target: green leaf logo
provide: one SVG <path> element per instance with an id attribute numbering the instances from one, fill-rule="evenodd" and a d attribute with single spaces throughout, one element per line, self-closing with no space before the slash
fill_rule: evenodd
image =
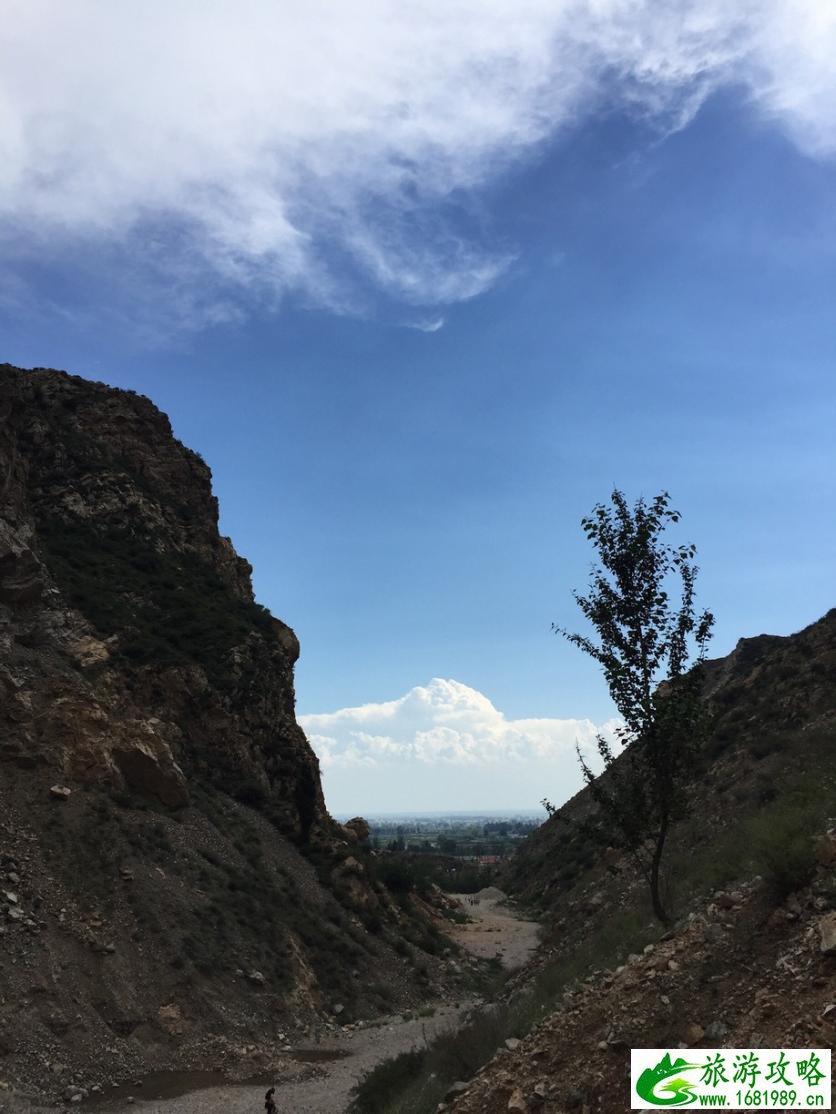
<path id="1" fill-rule="evenodd" d="M 701 1067 L 700 1065 L 689 1063 L 680 1058 L 673 1062 L 667 1052 L 657 1065 L 642 1072 L 636 1083 L 636 1091 L 643 1100 L 656 1106 L 681 1106 L 696 1103 L 696 1096 L 693 1092 L 695 1085 L 682 1078 L 672 1078 L 681 1072 Z"/>

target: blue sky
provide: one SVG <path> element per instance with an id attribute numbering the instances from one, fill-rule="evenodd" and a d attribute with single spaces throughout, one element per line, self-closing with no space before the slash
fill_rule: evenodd
<path id="1" fill-rule="evenodd" d="M 578 72 L 568 29 L 547 6 L 489 4 L 484 43 L 465 47 L 463 26 L 437 39 L 440 5 L 426 3 L 421 25 L 381 30 L 378 6 L 364 3 L 350 42 L 323 48 L 315 19 L 301 16 L 275 34 L 300 49 L 337 50 L 325 89 L 276 88 L 249 37 L 221 48 L 189 3 L 180 5 L 216 51 L 233 49 L 255 74 L 245 94 L 208 73 L 224 144 L 200 113 L 180 116 L 142 83 L 146 47 L 119 24 L 100 28 L 124 49 L 113 106 L 101 109 L 60 71 L 35 105 L 8 63 L 0 131 L 20 163 L 0 186 L 5 250 L 0 275 L 0 357 L 23 366 L 56 366 L 149 394 L 212 467 L 225 531 L 254 565 L 257 596 L 301 635 L 297 706 L 324 762 L 326 793 L 333 809 L 525 807 L 572 792 L 578 781 L 571 745 L 614 714 L 594 665 L 550 633 L 550 622 L 575 623 L 572 588 L 583 588 L 591 559 L 578 520 L 616 484 L 632 496 L 668 489 L 683 514 L 681 538 L 699 544 L 701 600 L 718 614 L 714 653 L 728 653 L 739 636 L 796 631 L 833 605 L 836 231 L 834 216 L 836 101 L 819 57 L 835 22 L 813 4 L 798 5 L 792 38 L 779 9 L 763 3 L 726 18 L 721 7 L 684 5 L 702 33 L 672 42 L 649 7 L 612 4 L 615 22 L 642 19 L 638 47 L 588 22 L 588 68 Z M 51 45 L 50 4 L 20 10 L 16 46 L 21 68 Z M 425 54 L 391 76 L 386 61 L 403 31 L 425 43 Z M 158 61 L 163 91 L 177 92 L 175 53 Z M 236 130 L 263 101 L 249 150 Z M 286 160 L 254 171 L 269 140 Z M 358 58 L 367 65 L 359 91 L 354 76 Z"/>

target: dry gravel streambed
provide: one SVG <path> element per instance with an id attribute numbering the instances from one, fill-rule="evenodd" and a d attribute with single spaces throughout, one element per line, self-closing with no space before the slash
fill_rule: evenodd
<path id="1" fill-rule="evenodd" d="M 243 1083 L 225 1083 L 219 1073 L 204 1072 L 162 1073 L 147 1078 L 139 1088 L 123 1086 L 93 1102 L 83 1101 L 78 1108 L 93 1114 L 261 1114 L 265 1092 L 271 1081 L 276 1087 L 275 1099 L 280 1114 L 344 1114 L 358 1080 L 379 1063 L 460 1027 L 468 1013 L 481 1004 L 474 998 L 454 1004 L 439 1004 L 431 1017 L 392 1020 L 324 1038 L 316 1048 L 298 1050 L 291 1055 L 296 1064 L 281 1079 L 256 1079 Z M 451 934 L 464 949 L 481 958 L 499 958 L 508 971 L 522 965 L 537 947 L 539 926 L 518 916 L 498 889 L 491 887 L 475 895 L 457 895 L 472 922 L 451 927 Z M 15 1106 L 13 1110 L 37 1112 L 46 1108 Z M 0 1093 L 0 1110 L 6 1109 Z"/>

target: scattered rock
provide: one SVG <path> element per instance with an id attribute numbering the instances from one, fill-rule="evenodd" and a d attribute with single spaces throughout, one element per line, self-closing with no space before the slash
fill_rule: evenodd
<path id="1" fill-rule="evenodd" d="M 816 838 L 815 843 L 815 851 L 817 860 L 823 865 L 828 866 L 832 866 L 836 865 L 836 828 L 832 828 Z"/>
<path id="2" fill-rule="evenodd" d="M 58 784 L 50 786 L 49 793 L 52 798 L 59 801 L 65 801 L 70 797 L 72 792 L 70 788 Z"/>
<path id="3" fill-rule="evenodd" d="M 729 1033 L 729 1026 L 723 1021 L 718 1019 L 708 1024 L 705 1029 L 705 1038 L 710 1041 L 720 1041 Z"/>
<path id="4" fill-rule="evenodd" d="M 788 896 L 785 902 L 785 908 L 792 917 L 797 919 L 802 913 L 802 908 L 801 903 L 797 894 L 793 893 Z"/>
<path id="5" fill-rule="evenodd" d="M 445 1095 L 445 1100 L 451 1101 L 467 1092 L 470 1088 L 470 1084 L 462 1081 L 457 1081 L 451 1085 Z"/>
<path id="6" fill-rule="evenodd" d="M 830 912 L 820 919 L 818 924 L 818 928 L 820 936 L 820 949 L 823 954 L 828 955 L 832 955 L 836 954 L 836 912 Z"/>
<path id="7" fill-rule="evenodd" d="M 529 1109 L 534 1110 L 540 1109 L 545 1103 L 548 1092 L 548 1087 L 546 1083 L 537 1083 L 534 1087 L 527 1099 Z"/>
<path id="8" fill-rule="evenodd" d="M 172 1035 L 176 1035 L 185 1032 L 189 1027 L 188 1023 L 183 1019 L 180 1007 L 175 1003 L 169 1003 L 160 1006 L 157 1012 L 157 1016 L 158 1022 L 163 1029 Z"/>
<path id="9" fill-rule="evenodd" d="M 522 1091 L 520 1087 L 515 1087 L 509 1099 L 507 1106 L 507 1111 L 511 1114 L 526 1114 L 528 1107 Z"/>

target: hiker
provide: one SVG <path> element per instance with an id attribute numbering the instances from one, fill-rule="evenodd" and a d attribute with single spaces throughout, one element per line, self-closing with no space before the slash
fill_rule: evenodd
<path id="1" fill-rule="evenodd" d="M 275 1087 L 271 1086 L 269 1090 L 266 1092 L 265 1099 L 265 1108 L 266 1114 L 277 1114 L 277 1107 L 273 1097 L 275 1091 Z"/>

